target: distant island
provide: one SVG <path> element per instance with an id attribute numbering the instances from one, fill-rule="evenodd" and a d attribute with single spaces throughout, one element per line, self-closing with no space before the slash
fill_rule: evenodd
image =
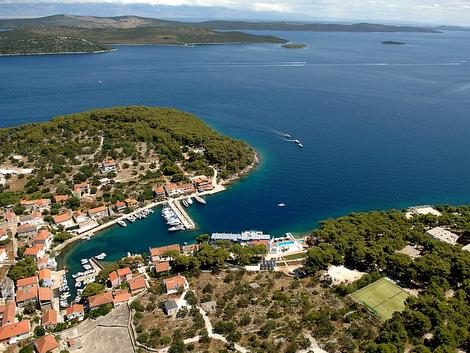
<path id="1" fill-rule="evenodd" d="M 406 45 L 406 43 L 397 41 L 393 41 L 389 40 L 390 41 L 385 41 L 381 42 L 382 44 L 387 45 Z"/>
<path id="2" fill-rule="evenodd" d="M 281 45 L 281 47 L 289 49 L 301 49 L 306 47 L 308 45 L 304 44 L 288 43 Z"/>
<path id="3" fill-rule="evenodd" d="M 197 27 L 186 24 L 133 17 L 117 18 L 102 18 L 61 15 L 35 19 L 0 20 L 0 28 L 11 29 L 0 33 L 0 55 L 21 55 L 107 52 L 114 49 L 111 45 L 124 44 L 145 44 L 170 45 L 244 43 L 284 43 L 288 41 L 278 37 L 267 35 L 254 35 L 238 31 L 222 32 L 211 29 Z"/>
<path id="4" fill-rule="evenodd" d="M 292 31 L 337 32 L 407 32 L 434 33 L 441 33 L 437 30 L 432 28 L 423 27 L 403 26 L 387 25 L 368 23 L 344 24 L 322 23 L 267 21 L 260 22 L 244 21 L 222 21 L 184 22 L 134 16 L 101 17 L 87 16 L 81 16 L 60 14 L 56 15 L 37 18 L 11 19 L 4 19 L 0 20 L 0 28 L 7 29 L 13 29 L 31 27 L 69 27 L 94 29 L 98 28 L 115 29 L 143 28 L 156 27 L 173 27 L 184 26 L 214 30 L 269 30 Z"/>

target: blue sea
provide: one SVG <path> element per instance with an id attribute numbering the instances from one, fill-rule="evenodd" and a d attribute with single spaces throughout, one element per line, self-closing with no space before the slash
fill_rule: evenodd
<path id="1" fill-rule="evenodd" d="M 470 69 L 468 44 L 470 36 L 469 32 L 447 32 L 439 34 L 329 33 L 268 32 L 309 46 L 304 49 L 285 49 L 273 44 L 215 45 L 188 47 L 142 46 L 119 46 L 117 51 L 105 54 L 20 57 L 0 57 L 0 123 L 3 127 L 46 120 L 58 115 L 101 107 L 132 105 L 170 106 L 194 113 L 219 132 L 245 140 L 258 150 L 262 162 L 254 172 L 222 193 L 209 197 L 207 206 L 193 205 L 189 210 L 199 227 L 196 232 L 168 233 L 159 213 L 125 228 L 113 227 L 88 241 L 79 243 L 64 255 L 63 261 L 75 272 L 79 267 L 79 259 L 106 252 L 109 260 L 116 260 L 128 252 L 141 252 L 153 246 L 177 242 L 191 242 L 197 234 L 254 229 L 277 235 L 287 232 L 302 234 L 318 226 L 318 221 L 352 212 L 405 207 L 410 205 L 444 203 L 462 204 L 470 202 Z M 288 133 L 305 144 L 303 150 L 282 138 L 282 133 Z M 380 44 L 384 39 L 407 42 L 405 46 Z M 283 209 L 275 206 L 281 202 L 287 204 Z"/>

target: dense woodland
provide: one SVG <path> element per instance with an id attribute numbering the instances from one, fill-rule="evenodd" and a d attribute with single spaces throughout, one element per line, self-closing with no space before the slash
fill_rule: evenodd
<path id="1" fill-rule="evenodd" d="M 397 281 L 402 287 L 419 290 L 419 297 L 409 297 L 404 312 L 394 314 L 393 318 L 382 324 L 375 340 L 364 342 L 364 351 L 370 353 L 399 353 L 412 346 L 412 353 L 434 352 L 439 353 L 456 352 L 457 347 L 467 352 L 470 347 L 469 335 L 470 323 L 470 252 L 462 251 L 459 245 L 453 246 L 430 238 L 425 232 L 427 227 L 442 226 L 450 227 L 455 232 L 462 235 L 460 239 L 467 239 L 470 231 L 470 206 L 457 207 L 443 206 L 438 208 L 443 214 L 439 217 L 428 215 L 407 220 L 402 212 L 396 211 L 361 213 L 324 221 L 319 229 L 313 232 L 310 241 L 314 247 L 309 250 L 305 268 L 309 274 L 314 275 L 329 264 L 345 264 L 349 267 L 370 273 L 351 286 L 340 286 L 334 289 L 341 295 L 347 295 L 381 277 L 386 276 Z M 396 252 L 408 244 L 421 248 L 420 256 L 413 260 L 410 256 Z"/>
<path id="2" fill-rule="evenodd" d="M 0 129 L 0 163 L 10 163 L 19 167 L 35 168 L 33 174 L 24 177 L 25 183 L 23 192 L 11 192 L 7 190 L 0 194 L 0 204 L 4 206 L 17 203 L 21 197 L 33 198 L 50 197 L 50 193 L 69 193 L 74 183 L 87 181 L 92 185 L 99 185 L 100 173 L 98 169 L 99 163 L 107 158 L 118 160 L 128 159 L 132 163 L 146 162 L 150 155 L 159 161 L 140 171 L 138 183 L 131 183 L 136 191 L 141 186 L 141 200 L 153 198 L 152 188 L 164 177 L 175 182 L 187 180 L 187 173 L 213 175 L 212 166 L 218 169 L 220 179 L 226 178 L 240 172 L 253 163 L 255 151 L 245 143 L 220 135 L 210 128 L 201 120 L 190 114 L 173 109 L 134 106 L 128 107 L 95 110 L 55 118 L 48 122 L 24 125 L 12 128 Z M 112 196 L 103 201 L 115 201 L 115 194 L 120 195 L 122 186 L 116 182 Z M 25 156 L 26 160 L 14 160 L 13 155 Z M 76 201 L 73 197 L 68 203 Z M 123 194 L 117 198 L 123 200 Z"/>

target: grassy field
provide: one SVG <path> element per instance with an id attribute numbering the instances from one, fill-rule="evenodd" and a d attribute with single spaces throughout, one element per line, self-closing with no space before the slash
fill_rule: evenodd
<path id="1" fill-rule="evenodd" d="M 409 295 L 399 287 L 387 279 L 383 278 L 353 293 L 352 296 L 355 300 L 363 304 L 367 307 L 383 320 L 390 319 L 395 311 L 399 311 L 403 310 L 405 306 L 404 302 Z"/>

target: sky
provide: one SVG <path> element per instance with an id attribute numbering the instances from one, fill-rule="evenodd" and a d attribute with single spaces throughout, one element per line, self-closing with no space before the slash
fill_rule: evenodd
<path id="1" fill-rule="evenodd" d="M 210 11 L 217 8 L 234 11 L 241 14 L 245 12 L 254 13 L 260 18 L 266 18 L 271 15 L 277 18 L 281 16 L 287 19 L 338 20 L 352 21 L 361 20 L 409 23 L 421 23 L 459 25 L 470 25 L 470 0 L 97 0 L 0 0 L 0 13 L 3 5 L 23 5 L 27 7 L 26 3 L 32 3 L 36 7 L 41 5 L 48 6 L 52 4 L 74 6 L 96 4 L 100 3 L 104 5 L 116 4 L 120 6 L 142 4 L 149 5 L 153 7 L 163 6 L 182 6 L 187 9 L 193 7 L 200 11 L 206 8 Z"/>

